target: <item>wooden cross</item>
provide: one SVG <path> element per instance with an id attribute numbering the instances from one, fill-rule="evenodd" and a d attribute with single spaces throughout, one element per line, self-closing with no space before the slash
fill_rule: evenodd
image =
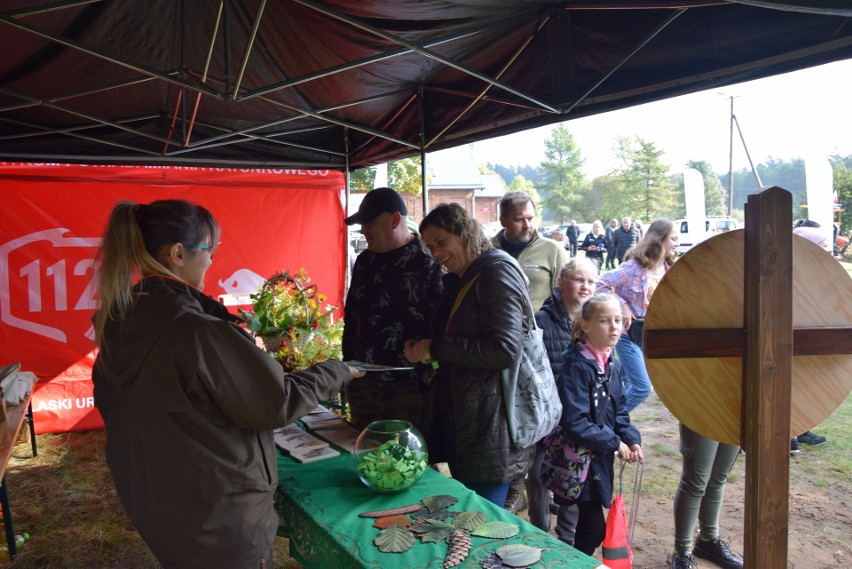
<path id="1" fill-rule="evenodd" d="M 673 266 L 656 290 L 645 319 L 644 352 L 649 374 L 660 398 L 680 421 L 703 436 L 744 447 L 747 457 L 746 472 L 744 557 L 745 567 L 763 569 L 787 567 L 790 437 L 817 425 L 843 402 L 852 388 L 852 281 L 839 263 L 814 244 L 792 236 L 792 197 L 788 191 L 773 186 L 747 198 L 745 230 L 722 234 L 696 247 Z"/>

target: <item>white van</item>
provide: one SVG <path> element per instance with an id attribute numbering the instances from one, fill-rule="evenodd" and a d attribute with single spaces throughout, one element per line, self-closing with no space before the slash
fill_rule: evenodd
<path id="1" fill-rule="evenodd" d="M 704 232 L 690 232 L 687 219 L 679 219 L 674 221 L 674 226 L 680 230 L 679 245 L 677 248 L 678 253 L 683 254 L 697 244 L 717 234 L 726 232 L 738 229 L 738 223 L 735 218 L 726 216 L 713 216 L 705 218 L 705 225 Z"/>

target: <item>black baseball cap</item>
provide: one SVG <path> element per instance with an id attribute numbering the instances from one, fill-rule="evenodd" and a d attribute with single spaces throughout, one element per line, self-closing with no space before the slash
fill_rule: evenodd
<path id="1" fill-rule="evenodd" d="M 367 193 L 360 205 L 358 212 L 346 218 L 344 222 L 348 225 L 358 224 L 364 225 L 369 223 L 382 213 L 389 212 L 398 212 L 404 216 L 407 215 L 407 208 L 403 200 L 397 191 L 387 187 L 383 187 L 374 189 Z"/>

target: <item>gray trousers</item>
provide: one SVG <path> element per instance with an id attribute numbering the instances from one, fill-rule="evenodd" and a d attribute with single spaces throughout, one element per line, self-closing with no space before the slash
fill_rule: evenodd
<path id="1" fill-rule="evenodd" d="M 525 483 L 528 501 L 528 513 L 531 524 L 544 531 L 549 532 L 551 524 L 550 501 L 551 503 L 550 491 L 541 483 L 540 474 L 541 465 L 544 455 L 544 447 L 539 442 L 536 446 L 536 451 L 533 465 L 528 473 Z M 577 505 L 570 506 L 559 506 L 556 517 L 556 524 L 555 533 L 559 539 L 569 544 L 573 545 L 579 513 Z"/>
<path id="2" fill-rule="evenodd" d="M 680 424 L 680 450 L 683 457 L 683 465 L 681 478 L 674 500 L 675 549 L 679 552 L 691 550 L 693 545 L 693 533 L 698 520 L 701 536 L 710 540 L 719 537 L 719 520 L 727 477 L 738 455 L 740 447 L 715 441 L 701 435 Z"/>

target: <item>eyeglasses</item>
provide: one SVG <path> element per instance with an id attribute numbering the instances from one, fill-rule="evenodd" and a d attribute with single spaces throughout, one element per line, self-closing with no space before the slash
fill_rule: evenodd
<path id="1" fill-rule="evenodd" d="M 210 255 L 212 259 L 215 250 L 222 244 L 221 240 L 214 245 L 200 244 L 188 244 L 189 247 L 191 247 L 203 250 L 210 250 Z"/>

